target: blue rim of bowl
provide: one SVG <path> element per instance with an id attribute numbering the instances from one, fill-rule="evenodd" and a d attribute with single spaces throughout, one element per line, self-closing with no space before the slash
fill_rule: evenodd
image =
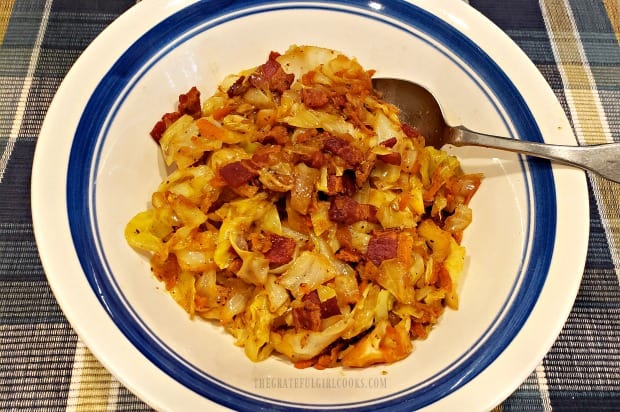
<path id="1" fill-rule="evenodd" d="M 417 37 L 420 32 L 467 64 L 469 70 L 479 76 L 501 105 L 509 121 L 504 120 L 516 136 L 528 136 L 529 140 L 544 141 L 531 112 L 518 90 L 497 64 L 473 42 L 444 21 L 419 7 L 399 0 L 374 2 L 352 0 L 327 2 L 276 2 L 251 0 L 241 2 L 219 1 L 199 1 L 180 10 L 162 21 L 133 43 L 111 68 L 96 87 L 80 119 L 72 144 L 67 175 L 67 210 L 74 246 L 84 273 L 101 304 L 121 331 L 141 353 L 160 369 L 189 389 L 220 404 L 238 409 L 251 410 L 258 408 L 296 410 L 342 408 L 349 410 L 361 409 L 371 406 L 376 410 L 417 409 L 437 401 L 463 386 L 491 364 L 519 332 L 536 302 L 546 279 L 555 240 L 556 214 L 555 188 L 549 162 L 531 159 L 521 163 L 528 197 L 528 218 L 530 222 L 520 272 L 502 309 L 482 337 L 464 354 L 447 368 L 426 381 L 394 394 L 357 403 L 311 405 L 263 397 L 234 388 L 192 366 L 152 333 L 127 302 L 115 281 L 102 250 L 95 213 L 95 185 L 100 153 L 109 127 L 120 105 L 144 71 L 176 46 L 215 26 L 253 14 L 288 9 L 310 9 L 349 13 L 397 27 Z"/>

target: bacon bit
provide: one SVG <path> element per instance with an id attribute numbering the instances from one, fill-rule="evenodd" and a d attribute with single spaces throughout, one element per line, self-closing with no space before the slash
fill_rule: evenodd
<path id="1" fill-rule="evenodd" d="M 355 263 L 359 262 L 363 259 L 363 255 L 359 252 L 353 249 L 343 247 L 336 252 L 335 257 L 343 261 L 351 263 Z"/>
<path id="2" fill-rule="evenodd" d="M 278 162 L 277 158 L 277 154 L 281 152 L 283 146 L 275 145 L 268 145 L 260 147 L 253 155 L 252 158 L 252 162 L 256 164 L 259 167 L 264 167 L 272 165 Z"/>
<path id="3" fill-rule="evenodd" d="M 294 75 L 285 73 L 280 64 L 276 59 L 281 55 L 276 52 L 271 52 L 266 63 L 262 65 L 248 78 L 251 85 L 260 89 L 269 91 L 282 93 L 289 89 L 294 80 Z"/>
<path id="4" fill-rule="evenodd" d="M 341 109 L 347 104 L 347 99 L 345 94 L 337 94 L 332 96 L 331 97 L 331 101 L 332 103 L 336 108 Z"/>
<path id="5" fill-rule="evenodd" d="M 328 213 L 329 219 L 334 222 L 349 225 L 359 221 L 367 221 L 375 223 L 378 222 L 376 215 L 377 209 L 375 206 L 367 204 L 361 204 L 351 198 L 346 196 L 338 195 L 332 199 Z"/>
<path id="6" fill-rule="evenodd" d="M 321 303 L 316 290 L 305 295 L 302 299 L 302 306 L 293 308 L 292 312 L 293 324 L 297 330 L 304 330 L 319 331 L 321 326 Z"/>
<path id="7" fill-rule="evenodd" d="M 243 161 L 236 161 L 223 166 L 219 169 L 219 173 L 229 186 L 234 187 L 234 188 L 239 187 L 248 182 L 259 174 L 251 168 L 247 167 Z"/>
<path id="8" fill-rule="evenodd" d="M 250 245 L 250 249 L 253 251 L 263 253 L 263 254 L 267 252 L 272 248 L 272 244 L 268 236 L 263 233 L 257 233 L 253 232 L 248 235 L 248 241 Z"/>
<path id="9" fill-rule="evenodd" d="M 380 143 L 380 145 L 388 148 L 392 148 L 397 142 L 397 139 L 394 137 L 392 137 Z"/>
<path id="10" fill-rule="evenodd" d="M 177 108 L 177 112 L 165 113 L 162 117 L 154 126 L 150 133 L 151 136 L 158 144 L 163 134 L 168 127 L 184 114 L 190 115 L 196 119 L 202 115 L 202 111 L 200 101 L 200 93 L 194 85 L 187 93 L 179 95 Z"/>
<path id="11" fill-rule="evenodd" d="M 356 190 L 355 183 L 352 177 L 347 174 L 343 174 L 342 176 L 330 175 L 327 176 L 327 187 L 328 189 L 327 194 L 331 196 L 339 194 L 343 194 L 350 197 L 354 195 Z"/>
<path id="12" fill-rule="evenodd" d="M 296 135 L 296 143 L 306 143 L 306 142 L 315 140 L 315 139 L 319 133 L 316 129 L 312 128 L 314 129 L 308 129 Z"/>
<path id="13" fill-rule="evenodd" d="M 340 244 L 342 248 L 353 249 L 352 240 L 352 235 L 349 229 L 345 227 L 339 227 L 336 231 L 336 238 Z"/>
<path id="14" fill-rule="evenodd" d="M 281 265 L 290 262 L 293 256 L 294 250 L 295 252 L 296 243 L 294 239 L 272 233 L 267 234 L 271 247 L 264 255 L 266 259 L 275 264 Z"/>
<path id="15" fill-rule="evenodd" d="M 278 145 L 283 146 L 287 144 L 290 140 L 288 131 L 286 127 L 282 125 L 276 125 L 263 135 L 259 140 L 265 143 L 274 143 Z"/>
<path id="16" fill-rule="evenodd" d="M 420 135 L 419 134 L 418 130 L 414 127 L 408 124 L 403 123 L 401 127 L 402 130 L 408 138 L 416 138 Z"/>
<path id="17" fill-rule="evenodd" d="M 179 102 L 177 111 L 183 114 L 188 114 L 196 119 L 202 116 L 202 110 L 200 102 L 200 93 L 194 85 L 187 93 L 179 95 Z"/>
<path id="18" fill-rule="evenodd" d="M 151 137 L 157 142 L 159 143 L 163 134 L 167 128 L 179 118 L 181 117 L 181 113 L 177 112 L 173 112 L 171 113 L 167 113 L 163 115 L 161 120 L 156 123 L 150 133 Z"/>
<path id="19" fill-rule="evenodd" d="M 354 167 L 359 166 L 365 160 L 363 152 L 357 148 L 351 143 L 343 139 L 333 136 L 326 139 L 324 143 L 324 148 L 325 150 L 338 156 L 344 160 L 348 164 Z"/>
<path id="20" fill-rule="evenodd" d="M 388 164 L 395 165 L 400 165 L 402 161 L 400 152 L 394 152 L 389 154 L 381 155 L 377 155 L 377 158 L 382 161 Z"/>
<path id="21" fill-rule="evenodd" d="M 228 98 L 232 98 L 243 94 L 247 91 L 249 87 L 247 83 L 244 84 L 245 78 L 245 76 L 240 76 L 229 88 L 227 91 Z"/>
<path id="22" fill-rule="evenodd" d="M 317 169 L 318 169 L 322 168 L 326 163 L 325 155 L 321 152 L 317 151 L 313 153 L 308 157 L 302 160 L 307 166 Z"/>
<path id="23" fill-rule="evenodd" d="M 309 88 L 305 88 L 301 90 L 301 94 L 302 102 L 308 107 L 313 109 L 315 108 L 319 108 L 325 105 L 329 102 L 329 97 L 327 93 L 324 88 L 318 87 L 311 87 Z"/>
<path id="24" fill-rule="evenodd" d="M 384 260 L 396 258 L 398 255 L 398 232 L 393 230 L 387 230 L 389 231 L 378 232 L 374 233 L 368 244 L 367 257 L 370 261 L 378 267 Z"/>
<path id="25" fill-rule="evenodd" d="M 320 303 L 321 317 L 324 319 L 333 316 L 341 314 L 340 308 L 338 304 L 337 298 L 335 296 Z"/>
<path id="26" fill-rule="evenodd" d="M 314 69 L 303 74 L 301 80 L 302 84 L 306 86 L 312 85 L 315 81 L 314 80 L 316 73 Z"/>

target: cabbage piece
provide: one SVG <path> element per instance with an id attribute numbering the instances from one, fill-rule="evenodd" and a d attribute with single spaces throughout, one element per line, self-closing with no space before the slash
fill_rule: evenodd
<path id="1" fill-rule="evenodd" d="M 374 118 L 374 126 L 373 128 L 378 137 L 378 143 L 388 140 L 392 138 L 397 138 L 399 141 L 405 137 L 401 129 L 400 124 L 389 118 L 381 111 L 378 111 Z"/>
<path id="2" fill-rule="evenodd" d="M 455 208 L 455 212 L 446 219 L 443 226 L 444 230 L 448 231 L 454 234 L 464 231 L 469 225 L 472 221 L 472 210 L 467 206 L 463 204 L 458 204 Z"/>
<path id="3" fill-rule="evenodd" d="M 281 121 L 295 127 L 312 129 L 317 128 L 321 128 L 333 134 L 338 135 L 350 134 L 355 137 L 362 138 L 364 137 L 353 125 L 345 120 L 341 116 L 307 108 L 302 103 L 296 103 L 291 108 L 291 113 L 287 116 L 283 117 Z"/>
<path id="4" fill-rule="evenodd" d="M 181 195 L 200 206 L 202 210 L 208 210 L 211 205 L 219 196 L 221 189 L 213 186 L 211 182 L 215 176 L 215 172 L 207 165 L 191 166 L 184 169 L 178 169 L 171 173 L 159 186 L 156 193 L 161 193 L 170 192 L 177 195 Z M 155 201 L 154 206 L 159 208 Z"/>
<path id="5" fill-rule="evenodd" d="M 318 201 L 316 209 L 310 215 L 314 233 L 316 236 L 320 236 L 328 230 L 334 225 L 329 218 L 328 212 L 330 207 L 330 203 L 325 201 Z"/>
<path id="6" fill-rule="evenodd" d="M 265 291 L 258 292 L 249 304 L 243 315 L 243 323 L 248 334 L 242 342 L 236 342 L 243 345 L 245 353 L 251 360 L 256 362 L 263 360 L 269 356 L 274 349 L 269 343 L 271 325 L 275 316 L 269 310 L 269 301 Z"/>
<path id="7" fill-rule="evenodd" d="M 408 303 L 412 302 L 414 298 L 413 294 L 414 288 L 409 275 L 409 271 L 399 259 L 390 259 L 382 261 L 380 268 L 380 272 L 377 281 L 381 286 L 391 292 L 391 293 L 400 303 Z"/>
<path id="8" fill-rule="evenodd" d="M 282 162 L 271 166 L 262 168 L 260 171 L 259 180 L 267 189 L 277 192 L 287 192 L 293 190 L 296 184 L 293 166 L 287 162 Z"/>
<path id="9" fill-rule="evenodd" d="M 360 296 L 360 292 L 358 283 L 355 275 L 340 274 L 342 275 L 337 275 L 334 279 L 334 287 L 338 301 L 342 305 L 344 305 L 358 302 Z"/>
<path id="10" fill-rule="evenodd" d="M 271 312 L 275 312 L 290 300 L 288 292 L 284 287 L 277 282 L 277 278 L 274 274 L 269 274 L 267 280 L 265 284 L 265 289 L 268 295 L 269 301 L 269 309 Z"/>
<path id="11" fill-rule="evenodd" d="M 242 260 L 242 265 L 235 275 L 249 283 L 257 285 L 264 285 L 267 280 L 267 276 L 269 271 L 269 261 L 264 257 L 262 253 L 245 250 L 239 247 L 233 234 L 231 234 L 230 242 L 236 253 Z"/>
<path id="12" fill-rule="evenodd" d="M 351 312 L 350 316 L 353 320 L 351 326 L 343 333 L 342 337 L 345 339 L 350 339 L 367 330 L 373 325 L 375 318 L 378 296 L 381 290 L 377 285 L 370 284 L 365 287 L 362 293 L 361 299 L 358 301 Z"/>
<path id="13" fill-rule="evenodd" d="M 378 363 L 391 363 L 404 358 L 411 352 L 413 347 L 409 336 L 410 320 L 406 319 L 400 322 L 395 326 L 391 326 L 388 320 L 383 320 L 378 322 L 374 329 L 359 342 L 349 349 L 343 352 L 342 365 L 350 367 L 366 367 Z"/>
<path id="14" fill-rule="evenodd" d="M 444 266 L 450 276 L 452 283 L 452 289 L 446 293 L 446 302 L 449 307 L 456 310 L 459 305 L 459 301 L 457 291 L 457 286 L 460 280 L 460 279 L 464 264 L 466 251 L 464 247 L 460 245 L 451 237 L 450 248 L 450 253 L 444 262 Z"/>
<path id="15" fill-rule="evenodd" d="M 169 292 L 176 302 L 191 316 L 192 318 L 195 312 L 194 298 L 195 294 L 195 278 L 193 273 L 188 271 L 181 271 L 178 276 L 176 284 L 169 290 Z"/>
<path id="16" fill-rule="evenodd" d="M 179 266 L 183 270 L 195 272 L 199 272 L 208 269 L 213 263 L 212 254 L 205 251 L 195 250 L 191 250 L 183 249 L 175 252 Z"/>
<path id="17" fill-rule="evenodd" d="M 434 221 L 427 219 L 418 224 L 418 234 L 425 240 L 432 250 L 432 257 L 437 262 L 442 262 L 446 259 L 450 252 L 450 244 L 453 239 L 449 232 L 442 230 Z"/>
<path id="18" fill-rule="evenodd" d="M 282 334 L 276 331 L 271 332 L 271 343 L 277 351 L 287 356 L 295 362 L 310 359 L 320 354 L 326 348 L 340 337 L 345 330 L 349 327 L 353 320 L 349 318 L 344 318 L 321 331 L 312 331 L 302 330 L 298 332 L 290 330 Z"/>
<path id="19" fill-rule="evenodd" d="M 155 227 L 158 223 L 156 218 L 157 210 L 147 210 L 137 214 L 127 223 L 124 234 L 128 243 L 133 247 L 155 253 L 159 251 L 163 248 L 162 236 L 157 236 Z M 172 227 L 168 226 L 169 228 L 168 233 L 172 232 Z M 161 231 L 166 233 L 166 230 Z"/>
<path id="20" fill-rule="evenodd" d="M 377 218 L 384 228 L 398 228 L 402 229 L 409 228 L 414 228 L 416 225 L 416 220 L 408 207 L 400 211 L 397 201 L 386 206 L 380 208 L 377 213 Z"/>
<path id="21" fill-rule="evenodd" d="M 214 260 L 218 267 L 222 269 L 227 268 L 230 263 L 234 260 L 235 255 L 230 249 L 232 245 L 230 239 L 243 235 L 249 229 L 253 222 L 263 218 L 275 206 L 266 199 L 266 193 L 261 193 L 251 198 L 238 200 L 230 202 L 218 210 L 218 213 L 225 216 L 219 229 L 217 246 L 214 255 Z"/>
<path id="22" fill-rule="evenodd" d="M 294 178 L 294 185 L 291 191 L 291 207 L 301 214 L 307 214 L 308 208 L 314 198 L 315 192 L 314 188 L 320 177 L 321 172 L 318 170 L 307 166 L 303 163 L 296 164 L 293 172 Z"/>
<path id="23" fill-rule="evenodd" d="M 297 258 L 290 267 L 280 278 L 278 283 L 290 291 L 294 297 L 299 298 L 311 291 L 315 289 L 320 285 L 333 278 L 337 273 L 335 269 L 327 258 L 321 254 L 309 251 L 303 251 Z"/>
<path id="24" fill-rule="evenodd" d="M 191 145 L 190 141 L 192 137 L 198 135 L 198 129 L 194 124 L 194 120 L 192 116 L 186 114 L 180 117 L 167 128 L 163 134 L 159 142 L 165 162 L 169 167 L 177 158 L 177 154 L 181 148 L 186 145 Z M 183 159 L 182 164 L 186 163 L 188 159 Z"/>
<path id="25" fill-rule="evenodd" d="M 192 227 L 197 227 L 207 220 L 207 216 L 202 210 L 195 206 L 193 202 L 181 195 L 175 195 L 171 193 L 168 195 L 170 205 L 178 218 L 180 219 L 185 226 Z"/>
<path id="26" fill-rule="evenodd" d="M 355 270 L 351 266 L 344 262 L 338 259 L 335 255 L 334 250 L 326 240 L 321 237 L 311 235 L 310 239 L 312 240 L 315 245 L 315 250 L 322 256 L 327 259 L 332 268 L 334 272 L 338 274 L 355 275 Z"/>
<path id="27" fill-rule="evenodd" d="M 295 75 L 295 79 L 300 80 L 303 75 L 309 71 L 314 70 L 318 67 L 326 64 L 340 54 L 336 51 L 330 49 L 313 46 L 299 46 L 293 45 L 282 55 L 277 57 L 277 61 L 282 65 L 282 69 L 287 73 L 291 73 Z"/>

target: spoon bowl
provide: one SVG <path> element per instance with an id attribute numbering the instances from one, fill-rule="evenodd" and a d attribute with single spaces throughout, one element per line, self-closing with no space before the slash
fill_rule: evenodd
<path id="1" fill-rule="evenodd" d="M 426 144 L 439 149 L 448 144 L 456 146 L 480 146 L 509 151 L 547 159 L 593 172 L 609 180 L 620 183 L 620 143 L 614 143 L 584 146 L 574 146 L 554 145 L 518 140 L 476 132 L 462 126 L 451 126 L 446 123 L 441 106 L 430 91 L 420 85 L 403 79 L 383 78 L 375 78 L 372 85 L 384 100 L 395 105 L 401 110 L 400 120 L 416 128 L 425 139 Z"/>

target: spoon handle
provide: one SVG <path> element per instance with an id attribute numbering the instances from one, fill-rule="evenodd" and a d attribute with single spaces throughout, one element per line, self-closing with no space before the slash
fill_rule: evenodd
<path id="1" fill-rule="evenodd" d="M 475 132 L 461 126 L 453 128 L 449 141 L 456 146 L 480 146 L 509 151 L 547 159 L 591 171 L 615 182 L 620 183 L 620 143 L 615 143 L 584 146 L 574 146 L 552 145 L 512 139 Z"/>

